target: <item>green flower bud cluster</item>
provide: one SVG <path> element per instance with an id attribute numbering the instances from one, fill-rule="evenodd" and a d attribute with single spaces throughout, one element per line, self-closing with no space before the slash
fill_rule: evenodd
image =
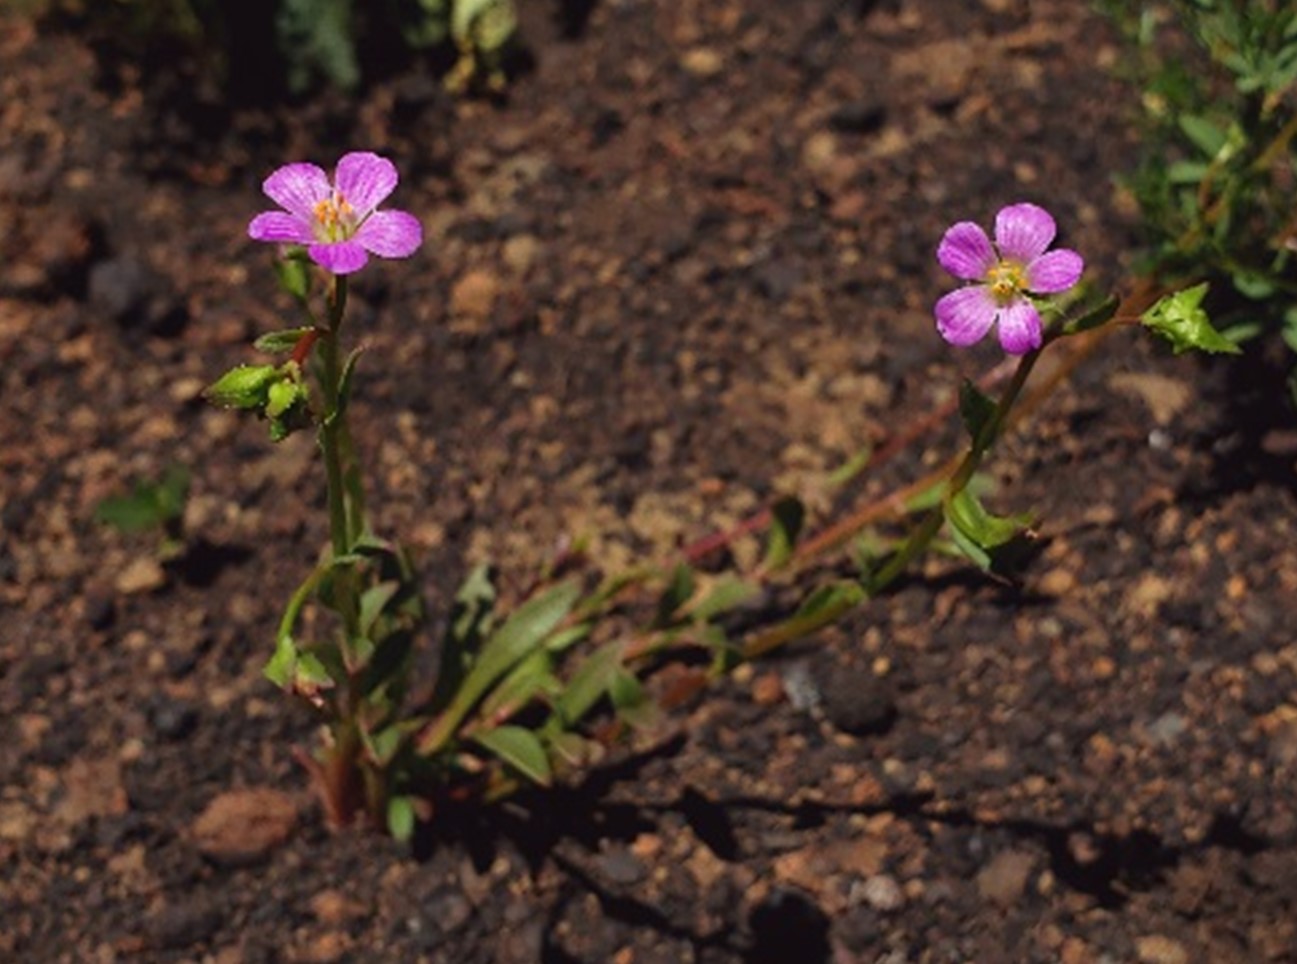
<path id="1" fill-rule="evenodd" d="M 300 364 L 293 359 L 279 365 L 240 365 L 228 371 L 205 391 L 205 398 L 221 407 L 254 411 L 268 422 L 271 441 L 281 441 L 297 430 L 307 427 L 310 423 L 308 386 L 304 380 Z"/>

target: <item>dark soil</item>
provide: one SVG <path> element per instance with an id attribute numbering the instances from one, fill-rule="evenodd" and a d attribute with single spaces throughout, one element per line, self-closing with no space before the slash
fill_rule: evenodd
<path id="1" fill-rule="evenodd" d="M 1132 162 L 1134 94 L 1112 78 L 1117 42 L 1084 3 L 952 0 L 788 3 L 603 0 L 574 32 L 545 4 L 521 4 L 534 66 L 500 103 L 448 98 L 421 68 L 385 80 L 356 104 L 327 96 L 292 109 L 227 112 L 183 86 L 97 54 L 80 39 L 9 20 L 0 35 L 0 958 L 13 961 L 856 962 L 1297 962 L 1297 441 L 1281 387 L 1283 361 L 1258 348 L 1238 363 L 1194 364 L 1120 332 L 996 455 L 997 507 L 1037 510 L 1037 550 L 1017 582 L 993 581 L 956 562 L 937 559 L 835 628 L 743 670 L 676 714 L 667 739 L 616 757 L 582 783 L 471 814 L 441 813 L 415 854 L 369 832 L 329 834 L 291 750 L 314 740 L 312 720 L 260 677 L 281 604 L 325 542 L 322 478 L 307 437 L 272 447 L 262 425 L 205 406 L 201 387 L 251 354 L 250 337 L 291 316 L 268 271 L 271 252 L 245 240 L 263 177 L 280 163 L 375 148 L 404 172 L 396 203 L 422 217 L 429 240 L 414 260 L 371 266 L 355 281 L 352 323 L 367 343 L 354 419 L 371 464 L 376 527 L 416 545 L 437 615 L 472 562 L 494 560 L 505 595 L 515 599 L 563 536 L 588 534 L 596 564 L 613 570 L 733 524 L 784 492 L 810 493 L 829 470 L 938 407 L 959 382 L 998 361 L 994 346 L 954 353 L 935 335 L 929 306 L 948 286 L 932 255 L 945 226 L 1026 198 L 1048 206 L 1100 285 L 1121 285 L 1134 222 L 1112 179 Z M 122 535 L 93 521 L 97 502 L 176 461 L 192 468 L 187 555 L 158 571 L 150 537 Z M 204 845 L 201 817 L 214 800 L 254 788 L 279 805 L 264 842 L 232 860 Z M 916 475 L 959 443 L 951 425 L 833 499 L 812 499 L 818 522 Z"/>

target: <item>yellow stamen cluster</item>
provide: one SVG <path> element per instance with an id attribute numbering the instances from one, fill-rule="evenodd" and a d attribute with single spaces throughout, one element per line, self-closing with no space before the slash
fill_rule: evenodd
<path id="1" fill-rule="evenodd" d="M 1001 261 L 987 271 L 986 282 L 995 300 L 1002 305 L 1008 304 L 1020 295 L 1026 288 L 1026 280 L 1023 267 L 1011 261 Z"/>
<path id="2" fill-rule="evenodd" d="M 345 198 L 335 192 L 332 196 L 317 202 L 314 208 L 315 217 L 319 225 L 319 232 L 322 236 L 322 240 L 337 241 L 345 239 L 348 235 L 352 226 L 354 211 Z"/>

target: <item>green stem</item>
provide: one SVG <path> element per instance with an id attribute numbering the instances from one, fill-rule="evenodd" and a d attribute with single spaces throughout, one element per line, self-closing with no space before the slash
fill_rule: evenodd
<path id="1" fill-rule="evenodd" d="M 335 275 L 330 293 L 328 327 L 317 342 L 321 365 L 321 385 L 324 397 L 324 412 L 319 429 L 319 443 L 325 463 L 327 478 L 327 492 L 332 550 L 335 558 L 349 553 L 351 546 L 349 532 L 347 498 L 344 483 L 343 457 L 341 441 L 345 425 L 338 414 L 341 372 L 339 338 L 346 303 L 346 279 Z"/>
<path id="2" fill-rule="evenodd" d="M 931 509 L 901 547 L 869 582 L 870 595 L 876 595 L 893 582 L 921 552 L 927 549 L 940 530 L 944 517 L 944 503 L 964 489 L 980 466 L 987 452 L 997 439 L 1014 404 L 1021 393 L 1045 345 L 1041 348 L 1024 355 L 1000 398 L 992 415 L 980 438 L 975 440 L 949 478 L 942 504 Z"/>

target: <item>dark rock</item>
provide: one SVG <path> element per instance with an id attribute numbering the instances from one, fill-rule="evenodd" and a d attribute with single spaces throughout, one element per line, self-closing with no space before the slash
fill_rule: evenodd
<path id="1" fill-rule="evenodd" d="M 886 119 L 886 107 L 881 101 L 861 100 L 839 106 L 829 115 L 828 122 L 831 129 L 843 133 L 865 134 L 875 132 L 881 128 Z"/>
<path id="2" fill-rule="evenodd" d="M 94 630 L 104 630 L 110 627 L 114 621 L 116 616 L 115 603 L 113 596 L 109 593 L 94 590 L 87 592 L 84 601 L 84 617 L 88 626 Z"/>
<path id="3" fill-rule="evenodd" d="M 177 741 L 184 739 L 192 733 L 198 723 L 199 715 L 197 708 L 191 703 L 164 696 L 158 696 L 153 700 L 148 713 L 148 719 L 156 734 L 164 740 Z"/>
<path id="4" fill-rule="evenodd" d="M 637 883 L 645 877 L 646 869 L 642 861 L 628 850 L 617 848 L 604 853 L 597 858 L 596 863 L 600 875 L 613 884 L 626 885 Z"/>
<path id="5" fill-rule="evenodd" d="M 187 311 L 164 279 L 138 259 L 129 255 L 122 255 L 98 262 L 89 270 L 88 297 L 93 307 L 124 328 L 141 330 L 155 335 L 170 336 L 177 334 L 183 329 L 188 319 Z"/>
<path id="6" fill-rule="evenodd" d="M 826 718 L 839 730 L 856 736 L 877 735 L 887 732 L 897 720 L 898 712 L 891 685 L 865 668 L 834 666 L 818 672 L 822 709 Z"/>
<path id="7" fill-rule="evenodd" d="M 207 939 L 218 930 L 222 922 L 220 911 L 207 900 L 200 898 L 192 898 L 182 902 L 165 906 L 151 918 L 148 924 L 149 935 L 159 948 L 176 949 L 190 947 Z"/>

